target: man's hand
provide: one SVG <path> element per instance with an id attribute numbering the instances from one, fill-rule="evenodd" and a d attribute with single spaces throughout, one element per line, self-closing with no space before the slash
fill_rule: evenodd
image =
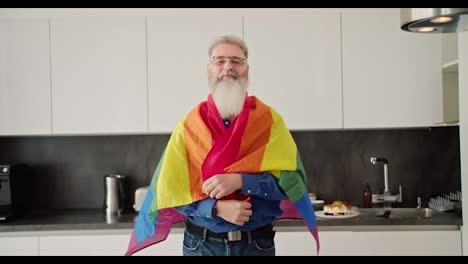
<path id="1" fill-rule="evenodd" d="M 251 204 L 249 200 L 242 201 L 236 200 L 219 200 L 215 205 L 217 210 L 217 214 L 216 216 L 220 217 L 229 222 L 238 225 L 244 225 L 245 222 L 249 221 L 251 214 L 252 216 Z"/>
<path id="2" fill-rule="evenodd" d="M 203 183 L 202 189 L 203 193 L 204 193 L 213 198 L 219 199 L 233 192 L 242 188 L 242 176 L 238 173 L 232 173 L 230 174 L 218 174 L 210 178 Z"/>

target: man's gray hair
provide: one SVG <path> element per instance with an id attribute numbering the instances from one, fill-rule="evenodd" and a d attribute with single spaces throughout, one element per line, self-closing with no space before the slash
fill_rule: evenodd
<path id="1" fill-rule="evenodd" d="M 211 58 L 212 52 L 214 48 L 220 44 L 226 43 L 231 44 L 233 44 L 239 46 L 242 50 L 245 56 L 246 61 L 248 58 L 248 49 L 246 43 L 240 38 L 236 36 L 232 35 L 224 35 L 215 39 L 210 46 L 209 51 L 209 56 L 211 60 Z"/>

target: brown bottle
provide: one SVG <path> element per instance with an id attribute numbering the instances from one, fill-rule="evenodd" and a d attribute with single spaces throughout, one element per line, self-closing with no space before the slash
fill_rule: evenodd
<path id="1" fill-rule="evenodd" d="M 367 182 L 364 192 L 364 206 L 362 207 L 367 208 L 372 208 L 372 195 L 369 184 Z"/>

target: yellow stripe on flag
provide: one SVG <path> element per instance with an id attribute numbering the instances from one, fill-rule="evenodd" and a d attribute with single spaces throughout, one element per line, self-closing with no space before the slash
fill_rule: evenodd
<path id="1" fill-rule="evenodd" d="M 272 174 L 279 178 L 279 173 L 276 171 L 285 170 L 296 170 L 296 160 L 297 150 L 296 145 L 292 137 L 281 116 L 272 108 L 270 108 L 273 120 L 273 122 L 270 133 L 270 137 L 269 142 L 266 147 L 260 171 L 264 171 L 277 172 Z"/>
<path id="2" fill-rule="evenodd" d="M 185 147 L 184 130 L 185 116 L 177 125 L 168 143 L 164 160 L 157 185 L 157 205 L 158 209 L 172 207 L 192 203 L 192 199 L 191 194 L 186 152 Z M 167 190 L 171 190 L 177 185 L 177 192 L 167 192 Z"/>

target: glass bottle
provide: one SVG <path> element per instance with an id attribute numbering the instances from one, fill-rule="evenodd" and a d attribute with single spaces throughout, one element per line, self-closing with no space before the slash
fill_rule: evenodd
<path id="1" fill-rule="evenodd" d="M 372 208 L 372 192 L 371 192 L 369 184 L 367 182 L 364 192 L 363 196 L 364 200 L 364 208 Z"/>

